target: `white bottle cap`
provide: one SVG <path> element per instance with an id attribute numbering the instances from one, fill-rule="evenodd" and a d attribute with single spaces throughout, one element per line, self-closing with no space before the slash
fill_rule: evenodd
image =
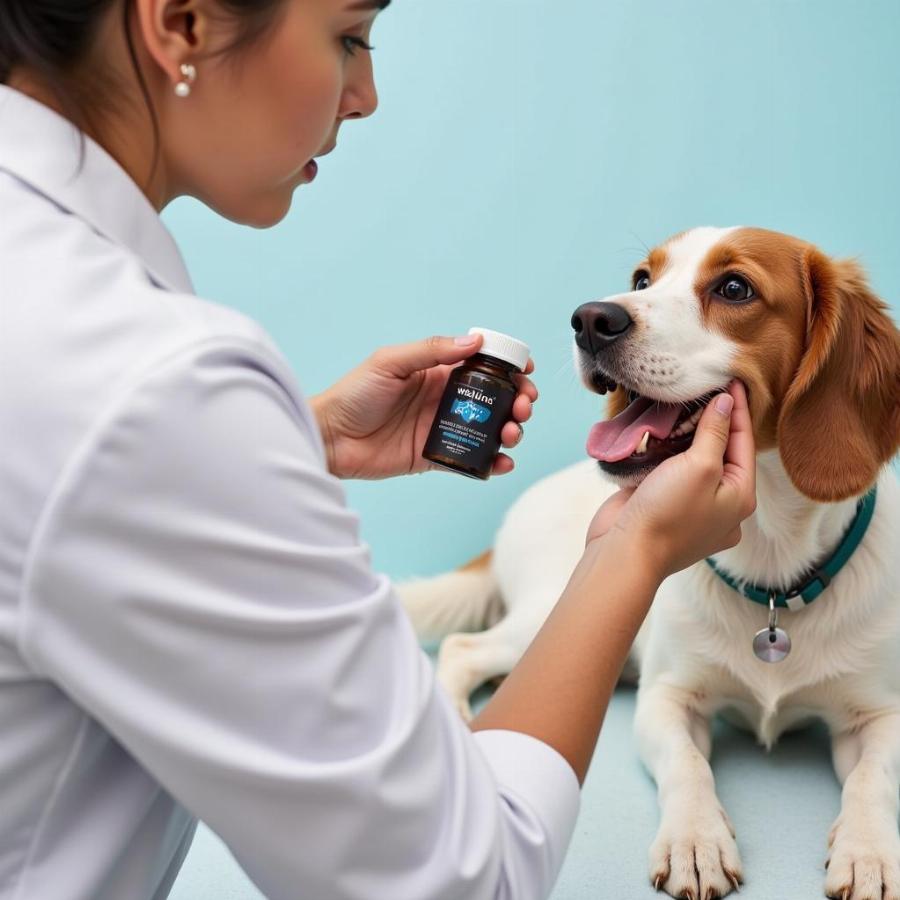
<path id="1" fill-rule="evenodd" d="M 528 345 L 503 333 L 480 327 L 473 327 L 469 329 L 468 334 L 479 334 L 483 336 L 483 342 L 479 352 L 502 360 L 512 364 L 521 371 L 525 370 L 530 354 L 530 349 Z"/>

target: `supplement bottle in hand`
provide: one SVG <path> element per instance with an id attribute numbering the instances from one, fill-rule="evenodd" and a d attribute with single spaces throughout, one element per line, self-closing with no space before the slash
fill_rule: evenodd
<path id="1" fill-rule="evenodd" d="M 512 375 L 522 372 L 528 363 L 530 351 L 528 345 L 507 335 L 484 328 L 471 328 L 468 333 L 483 335 L 481 350 L 452 371 L 440 403 L 423 452 L 424 458 L 437 465 L 470 477 L 487 480 L 499 451 L 501 430 L 509 417 L 518 391 Z"/>

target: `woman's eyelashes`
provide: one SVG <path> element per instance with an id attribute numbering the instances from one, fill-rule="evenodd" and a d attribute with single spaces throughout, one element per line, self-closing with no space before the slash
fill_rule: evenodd
<path id="1" fill-rule="evenodd" d="M 355 55 L 356 48 L 360 48 L 369 51 L 376 49 L 367 43 L 363 38 L 352 35 L 346 35 L 341 38 L 344 48 L 349 55 Z"/>

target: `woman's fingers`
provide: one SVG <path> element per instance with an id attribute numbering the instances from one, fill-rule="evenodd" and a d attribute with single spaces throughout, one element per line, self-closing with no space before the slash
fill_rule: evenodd
<path id="1" fill-rule="evenodd" d="M 493 465 L 491 475 L 502 475 L 511 472 L 514 468 L 515 464 L 512 458 L 503 453 L 499 453 Z"/>
<path id="2" fill-rule="evenodd" d="M 685 455 L 701 465 L 717 468 L 720 473 L 724 455 L 729 440 L 731 415 L 734 399 L 729 393 L 719 393 L 711 399 L 704 410 L 697 424 L 693 440 Z"/>
<path id="3" fill-rule="evenodd" d="M 522 373 L 521 375 L 514 375 L 514 380 L 520 393 L 525 395 L 533 402 L 537 400 L 538 396 L 538 391 L 533 381 Z M 526 371 L 531 372 L 534 368 L 533 361 L 529 359 L 529 367 Z"/>
<path id="4" fill-rule="evenodd" d="M 454 365 L 471 356 L 480 349 L 483 342 L 483 336 L 479 334 L 454 337 L 435 335 L 419 341 L 383 347 L 376 351 L 372 358 L 376 366 L 385 370 L 398 377 L 406 377 L 414 372 L 440 365 Z M 530 357 L 522 374 L 516 373 L 513 377 L 520 391 L 524 393 L 532 400 L 537 400 L 537 389 L 527 375 L 534 371 L 534 362 Z"/>
<path id="5" fill-rule="evenodd" d="M 512 419 L 518 422 L 522 423 L 528 420 L 532 414 L 532 402 L 525 394 L 519 394 L 514 401 L 511 413 Z"/>
<path id="6" fill-rule="evenodd" d="M 445 336 L 432 336 L 426 339 L 409 343 L 382 347 L 374 353 L 371 359 L 375 366 L 399 378 L 404 378 L 420 370 L 433 368 L 438 365 L 453 365 L 473 355 L 481 346 L 483 339 L 481 334 L 460 336 L 456 338 Z"/>
<path id="7" fill-rule="evenodd" d="M 731 430 L 724 456 L 725 464 L 725 478 L 734 483 L 745 485 L 748 492 L 755 497 L 755 445 L 747 395 L 744 385 L 738 381 L 734 381 L 729 387 L 729 392 L 735 400 L 731 418 Z"/>
<path id="8" fill-rule="evenodd" d="M 536 400 L 538 395 L 537 389 L 532 381 L 524 375 L 517 375 L 515 379 L 519 388 L 520 392 L 515 399 L 511 410 L 512 420 L 506 423 L 501 431 L 501 445 L 506 448 L 512 448 L 520 442 L 524 433 L 520 423 L 524 423 L 531 418 L 533 411 L 533 404 Z M 533 371 L 533 361 L 530 359 L 526 371 Z"/>
<path id="9" fill-rule="evenodd" d="M 511 448 L 516 446 L 522 439 L 524 432 L 522 426 L 515 422 L 512 421 L 505 423 L 501 431 L 501 445 L 505 448 Z"/>

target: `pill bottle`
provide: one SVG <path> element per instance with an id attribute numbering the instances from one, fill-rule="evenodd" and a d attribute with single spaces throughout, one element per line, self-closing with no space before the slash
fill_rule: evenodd
<path id="1" fill-rule="evenodd" d="M 489 329 L 474 327 L 467 333 L 483 335 L 483 342 L 479 351 L 451 372 L 423 451 L 424 458 L 439 466 L 473 478 L 487 480 L 500 448 L 500 434 L 503 426 L 509 419 L 518 390 L 512 376 L 526 367 L 530 351 L 528 345 L 509 336 Z"/>

